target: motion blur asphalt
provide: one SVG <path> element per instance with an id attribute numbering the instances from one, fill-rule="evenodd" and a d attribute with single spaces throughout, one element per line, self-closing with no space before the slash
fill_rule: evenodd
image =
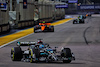
<path id="1" fill-rule="evenodd" d="M 69 47 L 75 55 L 76 59 L 77 60 L 70 62 L 72 63 L 66 64 L 68 63 L 63 63 L 62 61 L 49 63 L 41 62 L 37 63 L 33 63 L 17 61 L 12 61 L 10 57 L 10 53 L 11 49 L 12 48 L 16 46 L 16 41 L 10 44 L 7 45 L 9 46 L 6 46 L 0 49 L 0 67 L 100 67 L 100 15 L 92 15 L 92 17 L 87 17 L 86 21 L 85 19 L 85 24 L 72 24 L 73 20 L 63 24 L 55 26 L 55 32 L 35 33 L 28 36 L 17 41 L 37 41 L 37 39 L 42 39 L 45 41 L 43 42 L 49 43 L 52 48 L 55 48 L 53 47 L 57 46 L 59 51 L 60 51 L 61 47 Z M 86 43 L 87 40 L 88 44 Z M 85 40 L 86 37 L 86 41 Z"/>

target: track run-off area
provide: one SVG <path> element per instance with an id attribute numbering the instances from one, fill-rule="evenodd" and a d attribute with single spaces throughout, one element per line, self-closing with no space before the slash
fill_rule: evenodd
<path id="1" fill-rule="evenodd" d="M 60 20 L 64 22 L 63 24 L 61 21 L 62 24 L 52 23 L 56 25 L 54 28 L 55 28 L 55 31 L 53 32 L 45 32 L 37 33 L 33 33 L 33 28 L 28 29 L 15 33 L 13 33 L 17 35 L 14 35 L 19 37 L 16 38 L 14 40 L 13 38 L 14 36 L 12 33 L 13 36 L 9 37 L 12 38 L 12 40 L 4 38 L 5 39 L 1 39 L 2 38 L 4 37 L 2 37 L 0 38 L 0 46 L 1 45 L 2 45 L 6 44 L 7 46 L 0 48 L 0 67 L 100 67 L 100 15 L 92 15 L 91 17 L 87 17 L 85 20 L 85 24 L 73 24 L 73 19 L 67 21 L 65 18 L 65 21 L 63 20 Z M 58 47 L 58 51 L 59 50 L 63 47 L 67 47 L 71 49 L 74 54 L 75 54 L 76 60 L 71 62 L 72 63 L 66 64 L 68 63 L 63 63 L 62 61 L 47 63 L 43 62 L 35 63 L 24 62 L 18 61 L 12 61 L 10 57 L 10 53 L 11 49 L 12 48 L 16 46 L 17 41 L 21 42 L 22 41 L 37 41 L 37 39 L 43 39 L 44 42 L 50 44 L 50 45 L 52 48 L 56 46 Z M 3 43 L 4 40 L 7 43 Z M 30 29 L 31 31 L 29 34 Z M 60 23 L 60 21 L 58 21 L 59 23 Z M 26 30 L 27 32 L 27 33 L 25 32 Z M 23 32 L 24 34 L 21 33 Z M 8 36 L 10 36 L 9 34 Z M 7 36 L 3 36 L 5 37 Z M 20 39 L 17 39 L 18 38 Z M 8 40 L 10 41 L 7 41 Z"/>

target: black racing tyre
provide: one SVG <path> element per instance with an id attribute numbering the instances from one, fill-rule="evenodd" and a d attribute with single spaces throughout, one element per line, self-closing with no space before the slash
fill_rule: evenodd
<path id="1" fill-rule="evenodd" d="M 63 60 L 63 63 L 70 63 L 72 61 L 70 60 Z"/>
<path id="2" fill-rule="evenodd" d="M 36 30 L 34 28 L 34 33 L 36 33 Z"/>
<path id="3" fill-rule="evenodd" d="M 61 56 L 64 57 L 69 58 L 67 57 L 72 57 L 71 50 L 70 48 L 64 48 L 61 53 Z"/>
<path id="4" fill-rule="evenodd" d="M 71 61 L 72 56 L 70 48 L 64 48 L 61 53 L 61 56 L 67 58 L 71 58 L 67 60 L 63 60 L 64 63 L 70 63 Z"/>
<path id="5" fill-rule="evenodd" d="M 84 25 L 84 20 L 83 19 L 79 21 L 81 22 L 79 23 L 83 23 Z"/>
<path id="6" fill-rule="evenodd" d="M 34 33 L 36 33 L 36 29 L 34 27 Z"/>
<path id="7" fill-rule="evenodd" d="M 51 30 L 51 32 L 54 32 L 54 26 Z"/>
<path id="8" fill-rule="evenodd" d="M 77 22 L 77 20 L 75 20 L 74 19 L 73 24 L 76 24 Z"/>
<path id="9" fill-rule="evenodd" d="M 41 57 L 40 56 L 40 49 L 38 48 L 33 50 L 36 57 L 37 58 Z"/>
<path id="10" fill-rule="evenodd" d="M 83 19 L 83 23 L 86 23 L 84 21 Z"/>
<path id="11" fill-rule="evenodd" d="M 83 16 L 83 19 L 86 19 L 86 16 Z"/>
<path id="12" fill-rule="evenodd" d="M 11 49 L 11 57 L 12 61 L 21 61 L 21 60 L 23 56 L 22 51 L 20 47 L 15 47 Z"/>
<path id="13" fill-rule="evenodd" d="M 34 54 L 35 57 L 33 59 L 33 51 L 31 49 L 29 52 L 30 59 L 30 63 L 31 63 L 35 62 L 33 63 L 38 62 L 36 59 L 36 55 Z"/>

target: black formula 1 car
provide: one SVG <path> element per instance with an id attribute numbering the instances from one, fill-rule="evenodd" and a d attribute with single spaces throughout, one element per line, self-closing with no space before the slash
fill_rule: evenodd
<path id="1" fill-rule="evenodd" d="M 87 12 L 86 17 L 91 17 L 92 15 L 92 13 L 88 13 Z"/>
<path id="2" fill-rule="evenodd" d="M 51 25 L 51 23 L 39 23 L 39 25 L 34 26 L 34 31 L 35 33 L 40 32 L 54 32 L 54 26 Z"/>
<path id="3" fill-rule="evenodd" d="M 71 49 L 69 48 L 64 48 L 59 51 L 57 51 L 57 47 L 54 48 L 54 49 L 49 46 L 49 44 L 47 44 L 43 43 L 40 39 L 40 41 L 36 42 L 38 43 L 34 42 L 17 42 L 17 44 L 18 46 L 11 49 L 11 57 L 12 61 L 26 61 L 31 63 L 34 62 L 45 61 L 46 62 L 59 61 L 63 61 L 65 63 L 69 63 L 73 60 L 75 60 L 75 57 L 73 53 L 71 53 Z M 22 50 L 21 46 L 28 46 L 28 49 L 26 50 Z"/>
<path id="4" fill-rule="evenodd" d="M 84 20 L 86 17 L 82 15 L 81 14 L 78 18 L 78 19 L 73 20 L 73 24 L 84 24 L 86 22 Z"/>

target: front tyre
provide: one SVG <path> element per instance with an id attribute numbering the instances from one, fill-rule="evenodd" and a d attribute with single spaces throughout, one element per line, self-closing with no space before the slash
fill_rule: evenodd
<path id="1" fill-rule="evenodd" d="M 65 58 L 67 58 L 67 60 L 63 59 L 63 63 L 70 63 L 72 58 L 72 56 L 70 48 L 64 48 L 61 53 L 61 56 Z"/>
<path id="2" fill-rule="evenodd" d="M 15 47 L 11 49 L 11 57 L 12 61 L 21 61 L 22 57 L 23 57 L 21 48 L 19 47 Z"/>

